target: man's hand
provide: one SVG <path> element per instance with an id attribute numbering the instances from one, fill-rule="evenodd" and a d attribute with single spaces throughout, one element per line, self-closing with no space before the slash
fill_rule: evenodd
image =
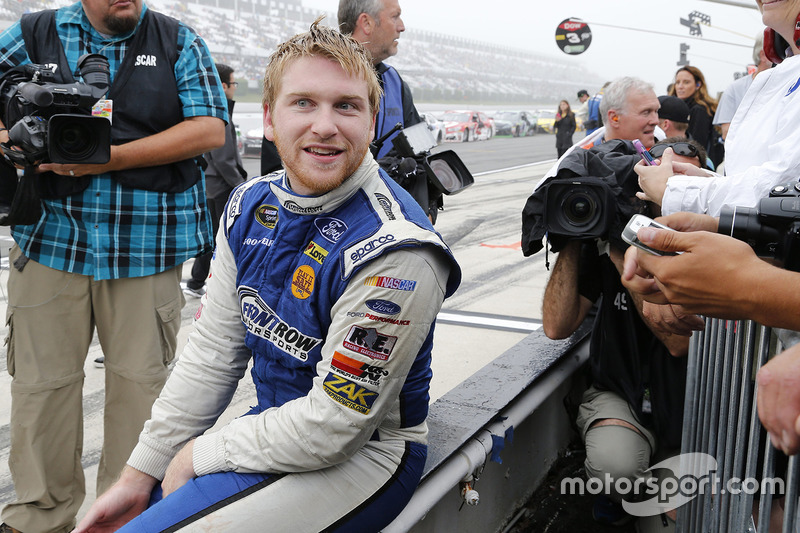
<path id="1" fill-rule="evenodd" d="M 674 231 L 645 228 L 638 232 L 639 240 L 653 248 L 669 252 L 684 252 L 680 255 L 659 257 L 631 247 L 626 254 L 622 282 L 629 290 L 640 294 L 642 298 L 653 303 L 663 304 L 668 303 L 681 305 L 687 313 L 702 314 L 722 318 L 751 318 L 752 304 L 757 301 L 760 282 L 769 278 L 771 266 L 758 258 L 748 244 L 729 237 L 704 231 L 684 233 Z"/>
<path id="2" fill-rule="evenodd" d="M 119 480 L 105 493 L 97 499 L 73 533 L 103 533 L 116 531 L 146 509 L 153 489 L 157 483 L 156 479 L 130 467 L 126 466 Z"/>
<path id="3" fill-rule="evenodd" d="M 193 459 L 192 457 L 194 440 L 190 440 L 184 447 L 171 461 L 166 471 L 162 486 L 163 496 L 165 497 L 174 492 L 196 476 L 193 466 Z"/>
<path id="4" fill-rule="evenodd" d="M 699 331 L 704 329 L 704 320 L 695 314 L 687 312 L 684 308 L 678 305 L 667 304 L 663 305 L 655 304 L 644 300 L 642 308 L 642 315 L 648 325 L 653 328 L 665 334 L 684 336 L 688 337 L 692 335 L 693 331 Z"/>
<path id="5" fill-rule="evenodd" d="M 767 431 L 774 446 L 791 455 L 800 451 L 800 343 L 776 356 L 760 369 L 757 375 L 758 390 L 757 397 L 758 412 L 762 423 Z"/>
<path id="6" fill-rule="evenodd" d="M 673 162 L 674 152 L 672 148 L 666 148 L 658 165 L 649 166 L 641 162 L 634 167 L 634 171 L 639 175 L 639 185 L 643 192 L 636 193 L 638 198 L 661 205 L 669 178 L 677 174 L 704 176 L 708 175 L 703 170 L 689 163 Z"/>

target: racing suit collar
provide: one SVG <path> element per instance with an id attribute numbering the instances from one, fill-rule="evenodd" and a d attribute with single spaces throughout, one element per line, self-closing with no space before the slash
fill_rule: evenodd
<path id="1" fill-rule="evenodd" d="M 287 184 L 285 170 L 282 179 L 270 182 L 270 186 L 273 193 L 280 201 L 284 208 L 294 213 L 301 214 L 316 215 L 335 210 L 345 202 L 370 179 L 378 176 L 379 166 L 368 150 L 366 155 L 357 170 L 338 187 L 320 196 L 305 196 L 299 195 L 290 189 Z"/>

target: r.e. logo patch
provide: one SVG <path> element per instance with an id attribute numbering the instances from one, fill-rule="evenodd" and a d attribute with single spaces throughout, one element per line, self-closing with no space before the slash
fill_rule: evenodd
<path id="1" fill-rule="evenodd" d="M 388 360 L 397 341 L 397 337 L 382 334 L 374 328 L 366 328 L 358 326 L 352 326 L 343 343 L 344 347 L 352 351 L 374 359 L 384 360 Z"/>

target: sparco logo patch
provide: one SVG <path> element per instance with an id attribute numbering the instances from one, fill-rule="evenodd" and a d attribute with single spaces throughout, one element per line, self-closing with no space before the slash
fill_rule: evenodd
<path id="1" fill-rule="evenodd" d="M 320 344 L 322 340 L 304 334 L 281 319 L 251 288 L 240 288 L 239 293 L 242 321 L 251 334 L 266 340 L 282 351 L 301 361 L 307 361 L 310 351 Z"/>
<path id="2" fill-rule="evenodd" d="M 375 359 L 384 360 L 388 360 L 397 341 L 397 337 L 393 336 L 383 335 L 374 328 L 365 328 L 358 326 L 352 326 L 343 344 L 344 347 L 350 350 Z"/>
<path id="3" fill-rule="evenodd" d="M 327 256 L 329 252 L 323 248 L 313 241 L 311 241 L 303 253 L 308 256 L 320 264 L 322 264 Z"/>
<path id="4" fill-rule="evenodd" d="M 348 377 L 364 382 L 373 386 L 379 386 L 381 378 L 389 375 L 388 371 L 378 366 L 372 365 L 357 360 L 335 351 L 331 364 L 334 369 Z"/>
<path id="5" fill-rule="evenodd" d="M 336 243 L 347 230 L 348 226 L 342 221 L 336 218 L 322 217 L 315 220 L 314 224 L 323 237 L 332 243 Z"/>
<path id="6" fill-rule="evenodd" d="M 365 305 L 371 310 L 377 313 L 388 315 L 393 315 L 397 314 L 402 310 L 401 306 L 391 301 L 378 299 L 373 299 L 365 301 Z"/>
<path id="7" fill-rule="evenodd" d="M 322 206 L 316 206 L 306 207 L 300 206 L 297 202 L 290 200 L 286 200 L 283 205 L 286 209 L 295 213 L 302 214 L 313 214 L 318 213 L 322 211 Z"/>
<path id="8" fill-rule="evenodd" d="M 260 206 L 256 209 L 255 216 L 256 221 L 269 229 L 274 229 L 278 220 L 278 207 L 271 205 L 265 204 Z"/>
<path id="9" fill-rule="evenodd" d="M 417 283 L 415 280 L 408 280 L 382 276 L 371 276 L 365 279 L 364 284 L 366 286 L 372 286 L 403 291 L 414 291 Z"/>
<path id="10" fill-rule="evenodd" d="M 356 411 L 362 414 L 368 414 L 379 394 L 369 390 L 345 378 L 332 373 L 329 373 L 324 380 L 323 385 L 324 390 L 329 397 L 352 410 Z"/>
<path id="11" fill-rule="evenodd" d="M 307 265 L 302 265 L 296 269 L 293 275 L 291 291 L 296 298 L 302 299 L 306 299 L 310 296 L 314 289 L 315 275 L 313 268 Z"/>
<path id="12" fill-rule="evenodd" d="M 395 220 L 396 218 L 392 211 L 392 203 L 390 199 L 385 195 L 381 193 L 374 193 L 377 200 L 380 206 L 381 206 L 389 220 Z"/>
<path id="13" fill-rule="evenodd" d="M 359 248 L 352 252 L 350 257 L 352 261 L 356 262 L 364 258 L 368 254 L 385 245 L 394 242 L 396 239 L 394 235 L 388 234 L 372 240 L 366 243 L 364 246 Z"/>

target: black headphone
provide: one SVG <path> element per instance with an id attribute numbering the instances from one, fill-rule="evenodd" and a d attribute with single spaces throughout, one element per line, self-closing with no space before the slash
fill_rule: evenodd
<path id="1" fill-rule="evenodd" d="M 775 64 L 780 64 L 785 57 L 785 52 L 789 45 L 786 40 L 771 28 L 767 27 L 764 32 L 764 37 L 763 50 L 767 59 Z M 796 19 L 793 37 L 796 46 L 800 47 L 800 13 Z"/>

